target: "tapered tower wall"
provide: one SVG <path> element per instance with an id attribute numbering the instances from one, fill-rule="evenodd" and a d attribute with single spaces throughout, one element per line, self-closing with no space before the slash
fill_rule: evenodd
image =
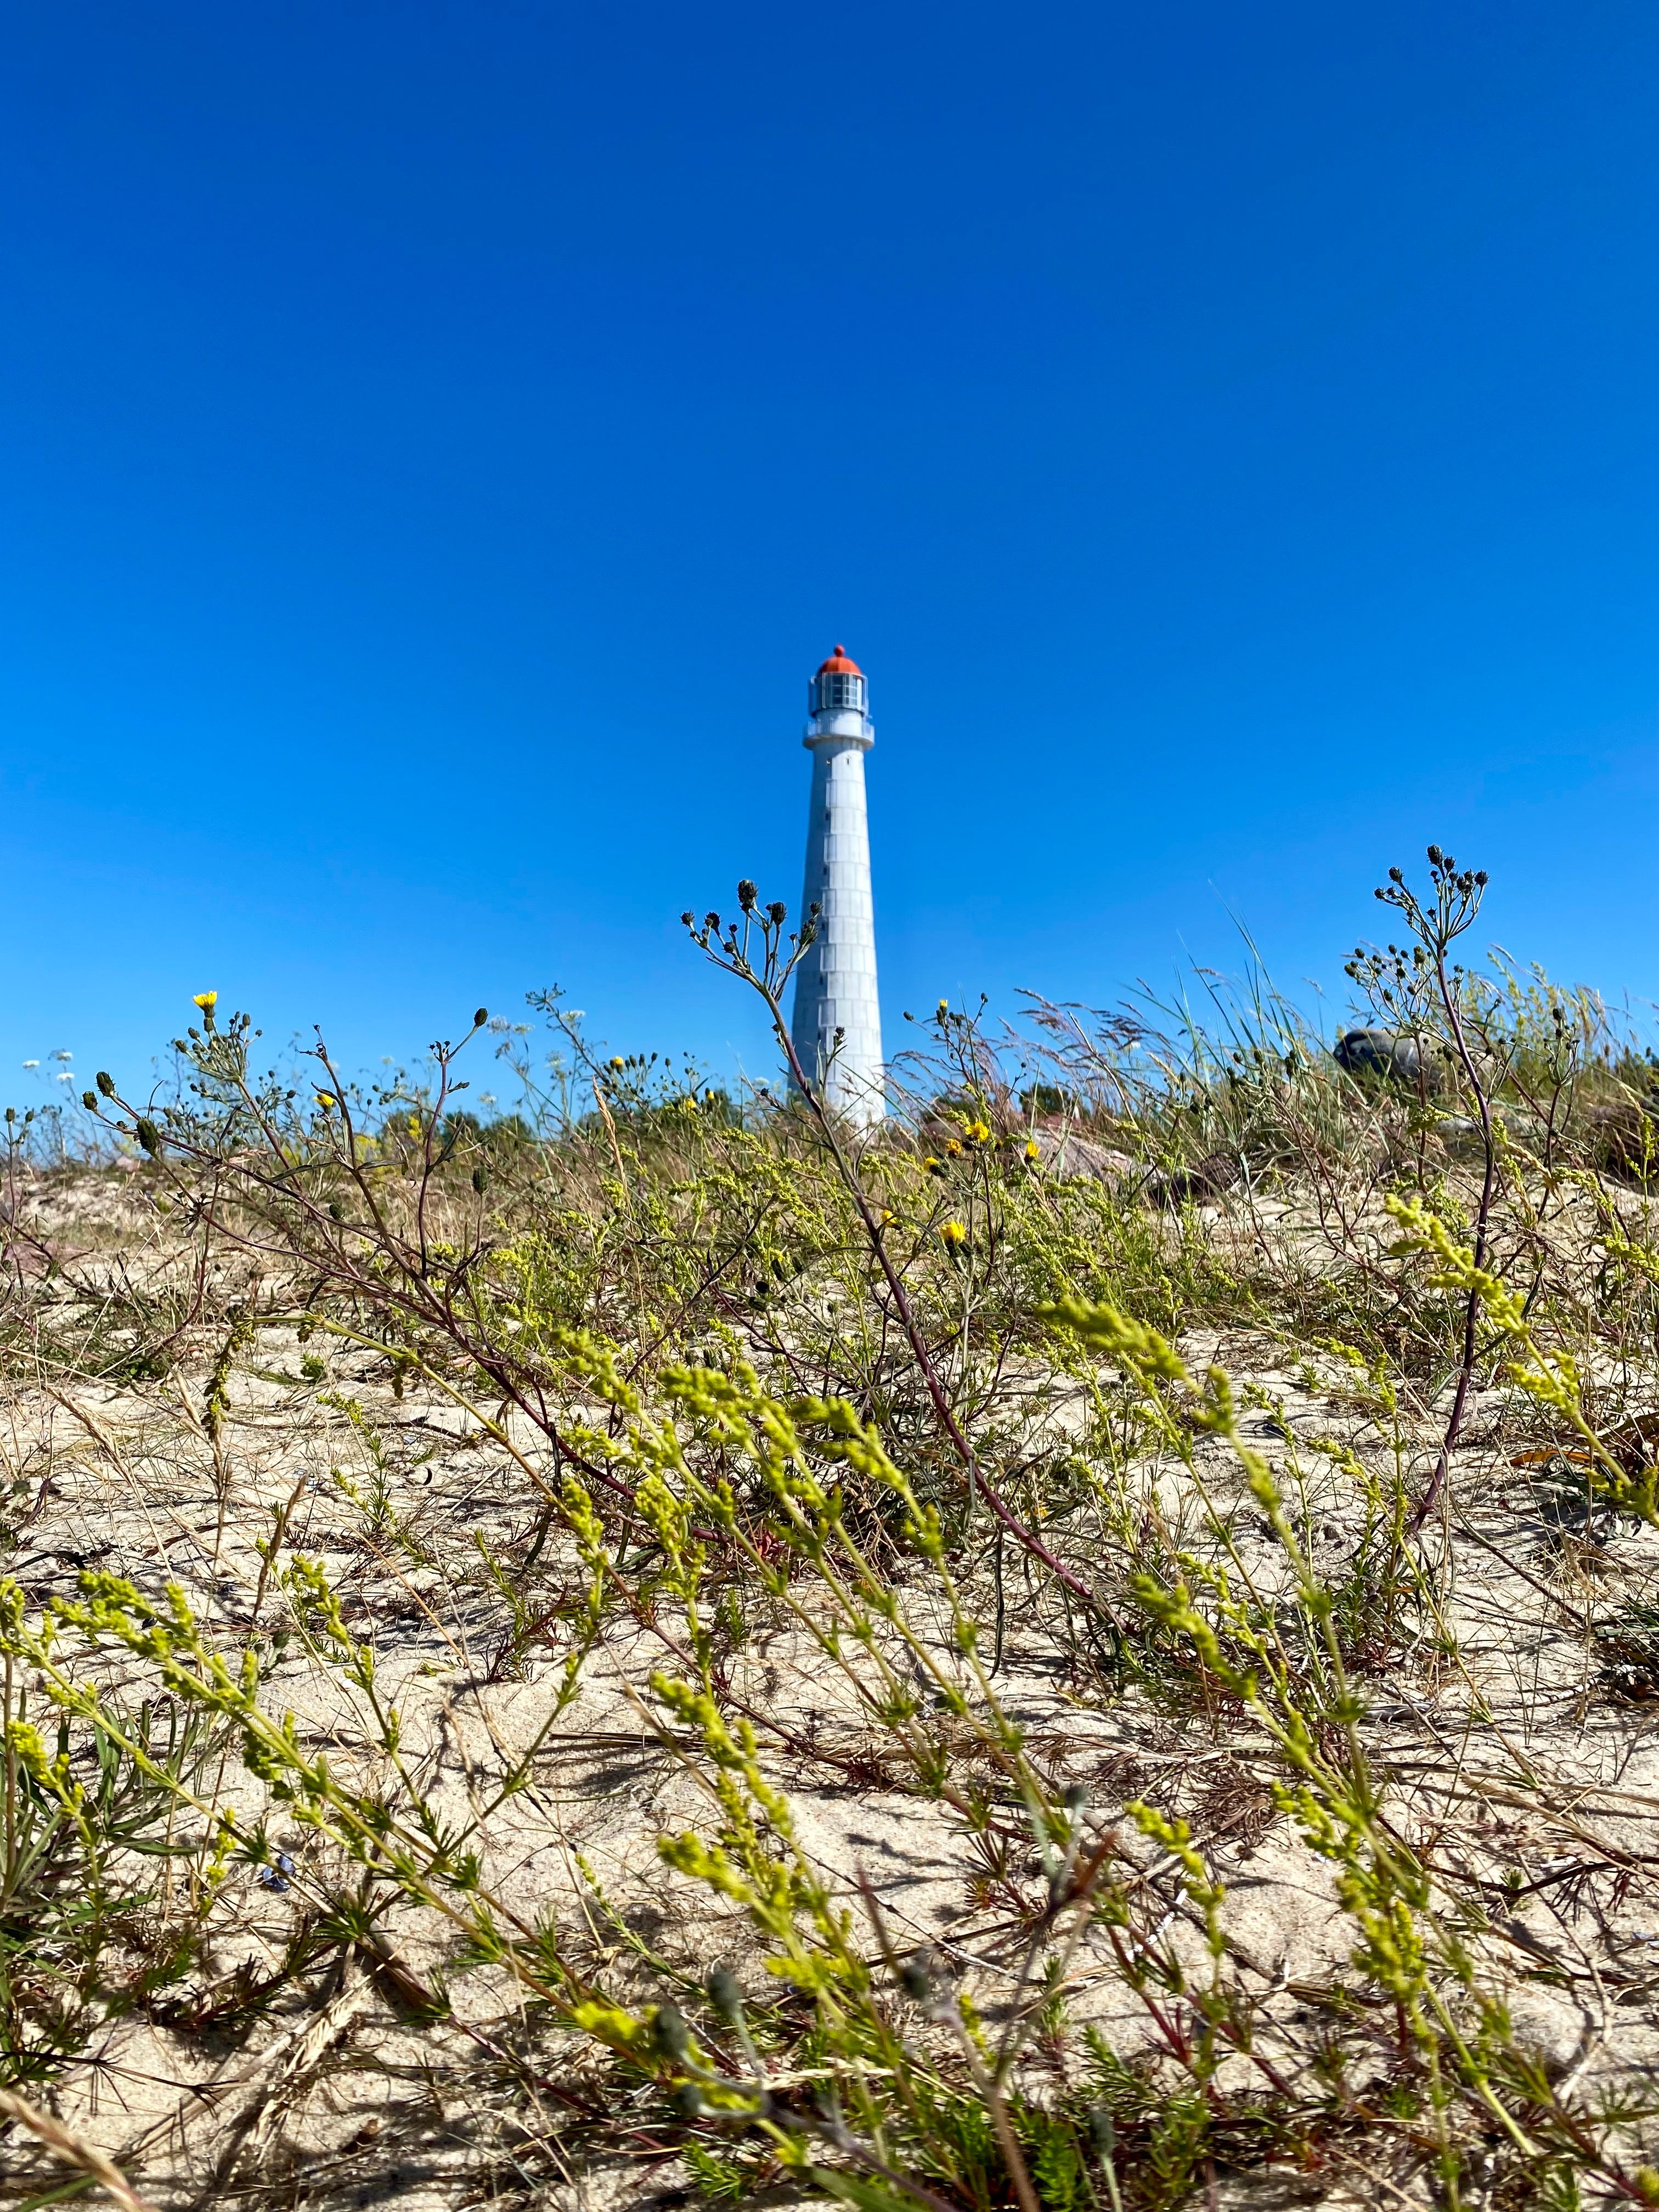
<path id="1" fill-rule="evenodd" d="M 884 1117 L 884 1078 L 863 756 L 874 740 L 862 674 L 838 647 L 814 678 L 809 696 L 811 715 L 804 739 L 813 757 L 801 913 L 818 905 L 817 933 L 797 970 L 791 1030 L 795 1051 L 809 1079 L 822 1085 L 828 1104 L 858 1126 L 872 1127 Z"/>

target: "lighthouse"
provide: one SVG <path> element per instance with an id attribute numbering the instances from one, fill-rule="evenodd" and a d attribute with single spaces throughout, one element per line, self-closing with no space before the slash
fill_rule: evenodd
<path id="1" fill-rule="evenodd" d="M 802 1070 L 833 1109 L 860 1127 L 872 1128 L 883 1119 L 884 1082 L 863 756 L 873 742 L 865 676 L 839 643 L 810 682 L 805 744 L 812 756 L 802 915 L 817 906 L 817 934 L 797 968 L 791 1036 Z"/>

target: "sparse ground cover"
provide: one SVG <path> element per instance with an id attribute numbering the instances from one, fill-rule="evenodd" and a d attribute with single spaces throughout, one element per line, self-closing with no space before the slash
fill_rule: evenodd
<path id="1" fill-rule="evenodd" d="M 562 1091 L 482 1124 L 457 1087 L 509 1030 L 440 1051 L 430 1083 L 362 1097 L 320 1055 L 299 1081 L 256 1076 L 251 1030 L 205 1002 L 161 1103 L 99 1084 L 96 1138 L 50 1160 L 12 1123 L 3 1309 L 3 1888 L 0 1890 L 0 2186 L 15 2204 L 106 2191 L 157 2205 L 804 2203 L 1155 2212 L 1182 2203 L 1658 2202 L 1659 1552 L 1651 1071 L 1586 994 L 1453 964 L 1481 886 L 1436 855 L 1422 905 L 1389 886 L 1403 947 L 1355 955 L 1372 1041 L 1334 1057 L 1266 992 L 1211 1000 L 1205 1023 L 1035 1006 L 1020 1041 L 945 1008 L 922 1025 L 906 1110 L 866 1141 L 802 1103 L 731 1102 L 655 1065 L 592 1060 L 567 1022 Z M 735 931 L 693 922 L 700 950 L 780 1004 L 793 940 L 745 885 Z"/>

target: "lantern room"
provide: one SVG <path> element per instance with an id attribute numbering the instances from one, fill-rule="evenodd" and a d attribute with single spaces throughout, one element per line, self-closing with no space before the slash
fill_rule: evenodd
<path id="1" fill-rule="evenodd" d="M 814 716 L 849 711 L 862 715 L 867 712 L 866 678 L 856 663 L 848 656 L 843 647 L 837 642 L 831 655 L 821 664 L 809 685 L 809 713 Z"/>

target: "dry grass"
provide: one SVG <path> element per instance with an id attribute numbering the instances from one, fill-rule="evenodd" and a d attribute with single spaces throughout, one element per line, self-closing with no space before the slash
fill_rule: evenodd
<path id="1" fill-rule="evenodd" d="M 957 1016 L 937 1023 L 914 1127 L 865 1148 L 798 1109 L 736 1118 L 637 1067 L 581 1069 L 597 1110 L 538 1131 L 458 1120 L 447 1056 L 429 1093 L 361 1101 L 324 1063 L 301 1100 L 252 1081 L 235 1026 L 187 1039 L 188 1091 L 167 1116 L 100 1102 L 118 1144 L 55 1171 L 12 1158 L 4 1332 L 8 1727 L 0 1986 L 8 2077 L 51 2124 L 0 2134 L 3 2202 L 93 2187 L 102 2156 L 154 2205 L 775 2202 L 1160 2209 L 1190 2200 L 1656 2201 L 1646 2145 L 1659 2022 L 1659 1547 L 1649 1473 L 1659 1405 L 1642 1066 L 1614 1055 L 1593 1001 L 1457 983 L 1468 1059 L 1415 1085 L 1344 1075 L 1267 1000 L 1171 1040 L 1043 1008 L 1024 1061 Z M 1433 971 L 1383 961 L 1363 976 L 1398 1028 L 1437 1035 Z M 777 998 L 785 951 L 747 970 Z"/>

